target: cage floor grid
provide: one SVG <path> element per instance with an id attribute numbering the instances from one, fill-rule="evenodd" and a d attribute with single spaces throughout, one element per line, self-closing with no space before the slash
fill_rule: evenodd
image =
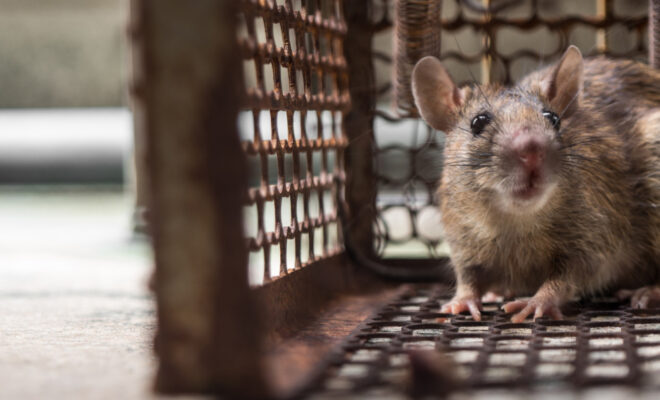
<path id="1" fill-rule="evenodd" d="M 454 395 L 506 392 L 508 399 L 519 391 L 526 397 L 531 393 L 572 393 L 608 389 L 609 394 L 616 389 L 617 396 L 659 393 L 660 387 L 660 309 L 633 309 L 613 298 L 600 298 L 574 305 L 567 313 L 564 320 L 556 321 L 547 319 L 527 320 L 522 323 L 510 323 L 510 314 L 503 313 L 500 302 L 485 303 L 481 322 L 474 321 L 468 314 L 456 315 L 439 313 L 440 304 L 449 298 L 445 287 L 417 287 L 413 286 L 362 324 L 330 358 L 309 394 L 309 398 L 407 398 L 412 393 L 419 393 L 416 386 L 422 384 L 411 361 L 411 353 L 431 355 L 446 362 L 442 368 L 452 371 L 436 380 L 452 380 L 455 388 Z"/>

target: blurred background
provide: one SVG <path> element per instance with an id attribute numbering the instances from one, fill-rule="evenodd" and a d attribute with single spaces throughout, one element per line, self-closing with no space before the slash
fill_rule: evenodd
<path id="1" fill-rule="evenodd" d="M 98 184 L 115 185 L 119 189 L 129 179 L 126 175 L 131 144 L 132 131 L 130 114 L 127 110 L 128 98 L 126 87 L 129 71 L 127 44 L 124 25 L 127 14 L 127 0 L 54 0 L 46 2 L 35 0 L 0 0 L 0 131 L 0 184 Z"/>
<path id="2" fill-rule="evenodd" d="M 128 74 L 124 21 L 127 13 L 127 0 L 0 0 L 0 61 L 0 108 L 89 107 L 122 107 L 127 105 L 124 83 Z"/>
<path id="3" fill-rule="evenodd" d="M 148 241 L 133 232 L 132 118 L 128 108 L 127 81 L 130 73 L 125 25 L 128 9 L 128 0 L 0 0 L 0 193 L 0 354 L 1 398 L 43 398 L 45 393 L 54 398 L 96 398 L 120 393 L 122 398 L 138 398 L 149 392 L 153 359 L 151 347 L 155 320 L 154 307 L 146 285 L 151 267 Z"/>

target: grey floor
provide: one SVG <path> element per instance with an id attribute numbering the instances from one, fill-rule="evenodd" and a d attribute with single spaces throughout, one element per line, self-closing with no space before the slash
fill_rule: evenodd
<path id="1" fill-rule="evenodd" d="M 148 245 L 131 237 L 130 224 L 131 199 L 118 190 L 86 190 L 8 189 L 0 189 L 0 399 L 66 399 L 89 398 L 128 399 L 150 397 L 150 384 L 155 362 L 151 349 L 155 320 L 153 300 L 145 285 L 151 267 Z"/>

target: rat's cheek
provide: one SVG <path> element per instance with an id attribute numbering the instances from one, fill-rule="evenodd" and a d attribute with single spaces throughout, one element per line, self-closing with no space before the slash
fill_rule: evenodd
<path id="1" fill-rule="evenodd" d="M 562 164 L 562 159 L 560 151 L 553 148 L 548 151 L 546 160 L 543 167 L 544 171 L 547 175 L 549 179 L 554 179 L 560 168 Z"/>

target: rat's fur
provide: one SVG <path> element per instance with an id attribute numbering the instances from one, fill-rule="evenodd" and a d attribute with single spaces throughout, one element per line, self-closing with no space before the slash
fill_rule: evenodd
<path id="1" fill-rule="evenodd" d="M 457 299 L 477 299 L 488 290 L 511 290 L 515 295 L 550 296 L 552 304 L 559 305 L 573 298 L 617 288 L 633 288 L 660 283 L 660 71 L 632 61 L 616 61 L 600 57 L 583 61 L 576 48 L 564 57 L 576 64 L 569 69 L 558 64 L 530 74 L 514 87 L 474 86 L 461 89 L 459 101 L 440 100 L 444 111 L 425 104 L 418 93 L 418 105 L 424 108 L 422 115 L 445 113 L 435 120 L 451 122 L 435 127 L 447 131 L 443 171 L 439 194 L 442 221 L 458 280 Z M 512 184 L 507 135 L 522 126 L 548 141 L 547 186 L 542 198 L 529 208 L 510 203 L 505 193 Z M 485 111 L 492 113 L 493 120 L 479 136 L 469 130 L 471 118 Z M 542 115 L 542 110 L 552 108 L 561 117 L 561 128 L 557 133 Z M 437 67 L 433 66 L 417 76 L 417 86 L 425 85 L 419 79 Z M 455 93 L 445 88 L 441 93 Z M 454 85 L 443 80 L 442 85 Z"/>

